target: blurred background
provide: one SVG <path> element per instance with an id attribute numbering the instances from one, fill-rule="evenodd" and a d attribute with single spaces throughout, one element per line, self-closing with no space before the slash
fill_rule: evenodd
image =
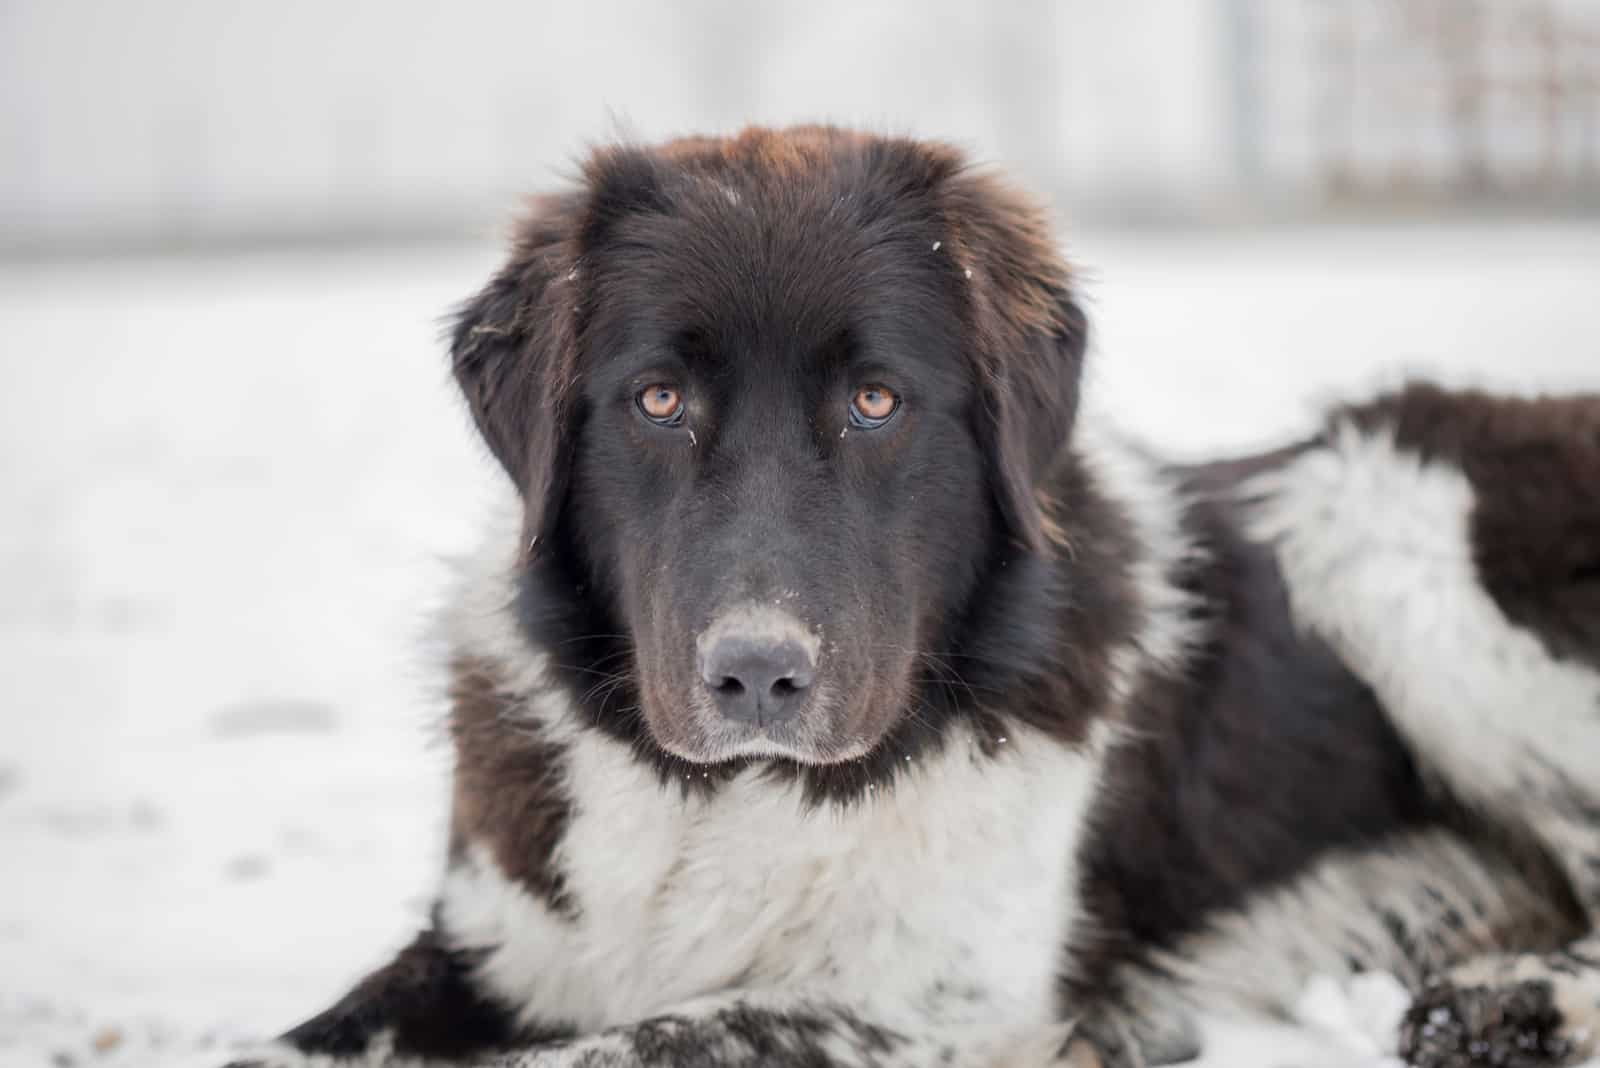
<path id="1" fill-rule="evenodd" d="M 1013 0 L 1007 3 L 649 3 L 621 0 L 568 4 L 429 3 L 416 0 L 256 3 L 156 0 L 135 4 L 10 0 L 0 8 L 0 139 L 8 162 L 0 192 L 0 243 L 21 252 L 456 236 L 477 232 L 586 143 L 620 130 L 645 139 L 747 123 L 829 118 L 948 138 L 1012 167 L 1063 205 L 1123 221 L 1272 218 L 1352 211 L 1518 210 L 1592 212 L 1600 202 L 1600 12 L 1592 0 Z"/>
<path id="2" fill-rule="evenodd" d="M 1600 387 L 1600 0 L 1113 0 L 505 3 L 0 0 L 0 869 L 0 1065 L 213 1064 L 221 1046 L 277 1030 L 323 1005 L 404 939 L 420 918 L 442 853 L 446 762 L 436 728 L 443 706 L 429 621 L 490 500 L 505 490 L 449 387 L 439 317 L 483 282 L 520 195 L 560 182 L 589 143 L 823 119 L 950 140 L 1014 172 L 1054 205 L 1096 328 L 1090 398 L 1150 442 L 1181 456 L 1257 446 L 1302 429 L 1319 406 L 1421 373 L 1520 392 Z M 1308 1046 L 1323 1064 L 1339 1043 L 1321 1035 Z"/>

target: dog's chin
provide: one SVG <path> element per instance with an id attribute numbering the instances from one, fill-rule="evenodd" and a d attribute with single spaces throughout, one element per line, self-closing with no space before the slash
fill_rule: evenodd
<path id="1" fill-rule="evenodd" d="M 692 740 L 679 734 L 656 733 L 656 742 L 666 753 L 692 764 L 711 765 L 739 761 L 781 760 L 811 766 L 840 764 L 859 759 L 869 753 L 874 745 L 871 741 L 856 738 L 844 739 L 833 738 L 808 726 L 805 722 L 767 727 L 733 723 L 718 720 L 684 734 L 694 734 Z"/>

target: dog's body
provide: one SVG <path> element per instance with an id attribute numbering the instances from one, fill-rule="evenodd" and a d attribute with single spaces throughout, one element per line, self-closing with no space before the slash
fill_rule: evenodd
<path id="1" fill-rule="evenodd" d="M 1521 402 L 1417 388 L 1333 415 L 1320 433 L 1280 452 L 1201 468 L 1163 466 L 1076 410 L 1084 327 L 1067 277 L 1033 208 L 935 146 L 804 129 L 600 154 L 584 190 L 538 207 L 506 269 L 463 313 L 453 346 L 458 376 L 520 499 L 475 559 L 452 613 L 452 725 L 457 755 L 451 858 L 430 931 L 331 1010 L 297 1029 L 267 1059 L 527 1065 L 971 1065 L 1176 1060 L 1196 1052 L 1192 1007 L 1219 1000 L 1281 1010 L 1314 974 L 1387 969 L 1426 995 L 1405 1046 L 1421 1062 L 1453 1064 L 1479 1041 L 1542 1064 L 1581 1052 L 1600 1007 L 1600 398 Z"/>

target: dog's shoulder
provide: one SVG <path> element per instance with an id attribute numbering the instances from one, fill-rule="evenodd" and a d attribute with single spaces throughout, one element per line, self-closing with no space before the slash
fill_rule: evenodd
<path id="1" fill-rule="evenodd" d="M 1097 922 L 1083 927 L 1073 946 L 1074 995 L 1090 997 L 1123 965 L 1153 951 L 1176 949 L 1220 915 L 1242 909 L 1259 893 L 1287 882 L 1331 850 L 1348 849 L 1423 825 L 1432 814 L 1416 768 L 1371 688 L 1327 640 L 1296 623 L 1294 576 L 1280 564 L 1273 531 L 1262 529 L 1261 512 L 1285 497 L 1279 487 L 1324 446 L 1312 438 L 1271 452 L 1198 465 L 1168 465 L 1161 474 L 1167 509 L 1177 517 L 1177 542 L 1182 548 L 1163 577 L 1184 606 L 1185 655 L 1162 670 L 1145 670 L 1123 712 L 1128 730 L 1110 757 L 1085 853 L 1087 907 Z"/>

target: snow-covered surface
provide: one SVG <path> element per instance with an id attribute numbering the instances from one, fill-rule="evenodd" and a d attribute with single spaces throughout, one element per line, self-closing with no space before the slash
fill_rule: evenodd
<path id="1" fill-rule="evenodd" d="M 451 391 L 437 335 L 439 315 L 486 276 L 495 250 L 475 247 L 0 266 L 0 868 L 0 1066 L 217 1064 L 228 1042 L 269 1033 L 320 1008 L 415 929 L 441 858 L 446 795 L 439 684 L 427 647 L 428 617 L 497 477 Z M 1396 382 L 1406 369 L 1516 389 L 1600 386 L 1600 226 L 1557 225 L 1269 231 L 1230 236 L 1081 233 L 1070 244 L 1090 290 L 1098 344 L 1091 389 L 1130 428 L 1180 453 L 1256 445 L 1303 428 L 1316 403 Z M 1348 987 L 1318 983 L 1300 1001 L 1299 1025 L 1216 1023 L 1209 1066 L 1272 1068 L 1376 1065 L 1404 997 L 1372 976 Z"/>

